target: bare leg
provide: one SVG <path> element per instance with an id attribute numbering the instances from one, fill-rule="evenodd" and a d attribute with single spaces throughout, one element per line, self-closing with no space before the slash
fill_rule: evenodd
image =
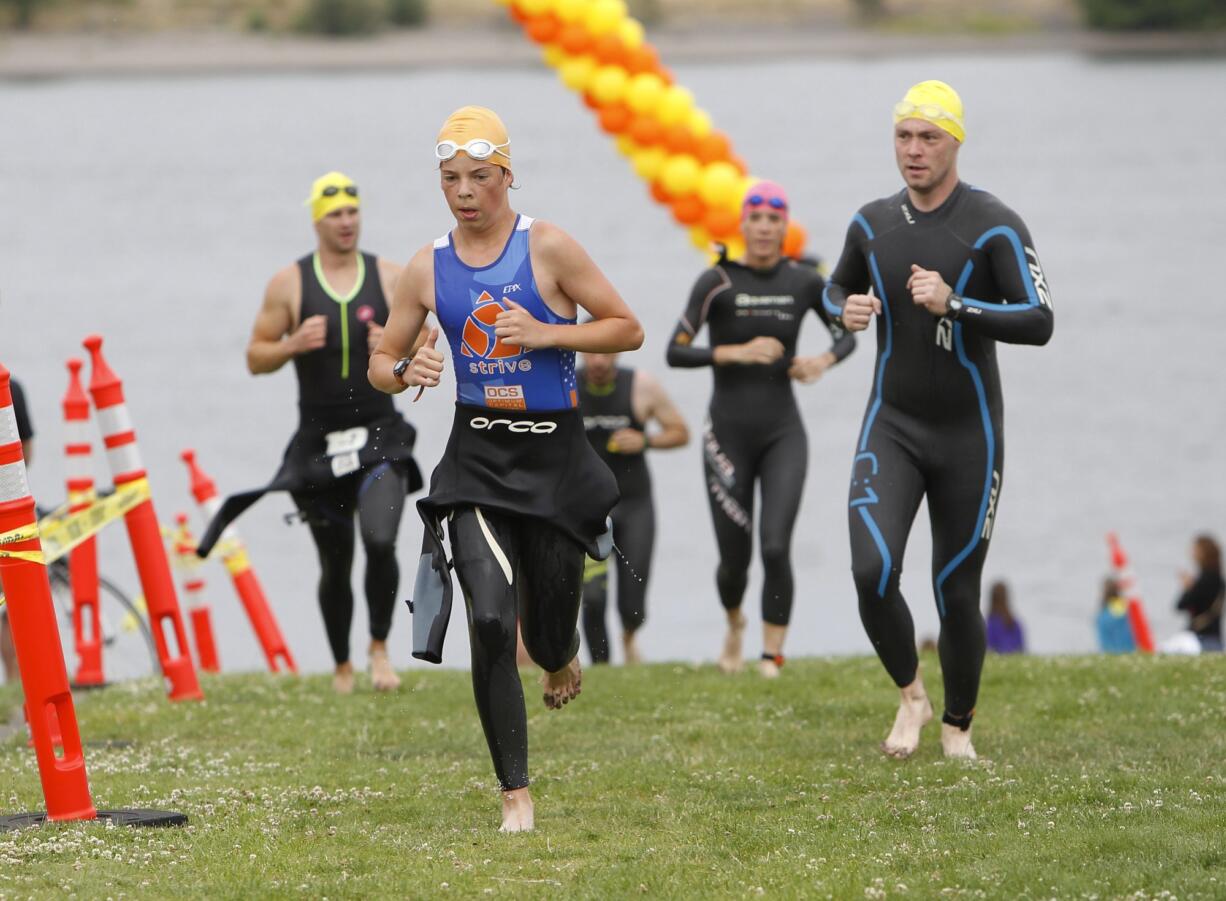
<path id="1" fill-rule="evenodd" d="M 534 830 L 534 808 L 528 787 L 503 792 L 503 821 L 499 832 L 512 833 L 530 831 Z"/>
<path id="2" fill-rule="evenodd" d="M 392 691 L 400 687 L 401 682 L 392 665 L 387 651 L 386 642 L 372 640 L 368 653 L 373 687 L 377 691 Z"/>
<path id="3" fill-rule="evenodd" d="M 337 694 L 346 695 L 352 694 L 354 690 L 355 678 L 352 662 L 347 661 L 336 666 L 334 671 L 333 684 L 333 689 Z"/>
<path id="4" fill-rule="evenodd" d="M 742 649 L 744 631 L 746 626 L 746 619 L 740 608 L 726 610 L 728 629 L 725 638 L 722 652 L 718 659 L 717 664 L 721 671 L 730 674 L 740 672 L 744 664 Z"/>
<path id="5" fill-rule="evenodd" d="M 642 662 L 642 657 L 641 652 L 637 644 L 635 631 L 623 631 L 624 661 L 626 665 L 634 665 Z"/>
<path id="6" fill-rule="evenodd" d="M 763 622 L 763 657 L 759 663 L 759 673 L 766 678 L 777 678 L 780 674 L 783 646 L 786 635 L 787 627 L 770 623 Z M 765 658 L 769 654 L 772 659 Z"/>
<path id="7" fill-rule="evenodd" d="M 933 713 L 932 706 L 926 694 L 921 678 L 917 672 L 915 680 L 900 689 L 900 704 L 892 730 L 881 746 L 881 750 L 889 756 L 901 759 L 909 757 L 918 747 L 922 727 L 932 720 Z"/>

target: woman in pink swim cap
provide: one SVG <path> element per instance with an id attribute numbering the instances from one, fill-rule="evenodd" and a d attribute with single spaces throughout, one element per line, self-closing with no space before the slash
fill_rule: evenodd
<path id="1" fill-rule="evenodd" d="M 825 282 L 815 268 L 783 257 L 790 203 L 782 187 L 770 181 L 758 181 L 749 188 L 742 203 L 741 231 L 746 245 L 743 260 L 721 259 L 699 277 L 670 342 L 666 359 L 672 367 L 713 367 L 714 387 L 703 437 L 705 479 L 720 558 L 716 574 L 718 594 L 727 617 L 727 634 L 718 662 L 722 670 L 733 673 L 743 667 L 742 641 L 746 620 L 741 608 L 752 555 L 755 485 L 760 493 L 759 533 L 764 576 L 762 595 L 763 649 L 758 669 L 765 678 L 779 676 L 794 592 L 790 547 L 807 467 L 807 438 L 792 389 L 792 382 L 812 383 L 854 349 L 854 338 L 827 317 L 821 302 Z M 796 354 L 801 321 L 811 310 L 831 333 L 834 342 L 825 353 L 807 358 Z M 709 328 L 709 346 L 695 346 L 695 339 L 705 323 Z"/>

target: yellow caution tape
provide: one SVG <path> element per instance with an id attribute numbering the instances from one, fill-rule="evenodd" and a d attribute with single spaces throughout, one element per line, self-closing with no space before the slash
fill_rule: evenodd
<path id="1" fill-rule="evenodd" d="M 89 507 L 74 513 L 65 513 L 62 507 L 40 520 L 37 526 L 29 525 L 4 533 L 0 533 L 0 558 L 18 559 L 45 565 L 54 562 L 97 533 L 108 524 L 120 518 L 151 497 L 149 485 L 145 478 L 120 486 L 111 494 L 97 498 Z M 42 551 L 5 551 L 3 545 L 27 541 L 34 538 L 41 539 Z"/>
<path id="2" fill-rule="evenodd" d="M 223 563 L 231 576 L 237 576 L 251 568 L 251 564 L 244 548 L 236 542 L 232 542 L 230 547 L 222 552 Z"/>

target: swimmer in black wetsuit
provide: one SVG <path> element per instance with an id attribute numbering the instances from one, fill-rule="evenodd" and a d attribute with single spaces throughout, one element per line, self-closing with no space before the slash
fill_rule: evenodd
<path id="1" fill-rule="evenodd" d="M 354 674 L 349 644 L 354 602 L 351 578 L 356 530 L 360 532 L 366 559 L 365 588 L 370 630 L 369 662 L 375 690 L 394 690 L 400 682 L 386 651 L 399 579 L 395 544 L 406 492 L 420 486 L 420 478 L 410 456 L 415 433 L 396 410 L 390 398 L 371 387 L 365 377 L 370 352 L 381 336 L 388 314 L 387 299 L 403 267 L 359 250 L 360 200 L 356 184 L 335 171 L 316 180 L 309 200 L 318 238 L 317 250 L 278 272 L 269 283 L 246 354 L 252 374 L 272 373 L 292 361 L 298 381 L 300 422 L 279 472 L 267 489 L 247 493 L 249 506 L 264 490 L 289 490 L 311 531 L 321 567 L 318 597 L 335 666 L 333 686 L 341 695 L 353 692 Z M 242 510 L 230 503 L 204 536 L 205 543 L 217 534 L 221 520 Z"/>
<path id="2" fill-rule="evenodd" d="M 770 678 L 778 675 L 795 590 L 789 552 L 807 467 L 807 439 L 790 382 L 811 383 L 853 351 L 856 340 L 826 314 L 820 302 L 824 283 L 816 269 L 782 257 L 782 242 L 787 229 L 788 205 L 782 189 L 766 181 L 751 186 L 743 206 L 742 227 L 747 249 L 744 262 L 722 259 L 699 278 L 668 346 L 667 361 L 674 367 L 714 367 L 714 389 L 703 434 L 705 478 L 720 557 L 715 581 L 729 623 L 719 667 L 731 673 L 742 668 L 742 636 L 746 620 L 741 609 L 752 551 L 754 487 L 758 482 L 761 498 L 760 537 L 764 576 L 762 596 L 763 650 L 759 672 Z M 796 357 L 796 345 L 804 314 L 812 310 L 835 338 L 829 351 L 815 357 Z M 694 346 L 694 339 L 705 323 L 710 329 L 709 347 Z"/>
<path id="3" fill-rule="evenodd" d="M 644 370 L 618 367 L 616 354 L 583 354 L 578 376 L 579 404 L 589 442 L 617 478 L 620 500 L 612 512 L 613 537 L 618 549 L 616 568 L 617 604 L 623 630 L 624 661 L 629 665 L 641 661 L 635 635 L 646 619 L 646 594 L 651 565 L 655 531 L 655 516 L 651 479 L 645 451 L 682 447 L 690 440 L 686 423 L 658 380 Z M 605 621 L 607 601 L 609 561 L 589 560 L 585 570 L 583 597 L 583 632 L 594 663 L 609 663 L 610 651 Z M 659 427 L 648 432 L 648 425 L 653 422 Z"/>
<path id="4" fill-rule="evenodd" d="M 425 637 L 414 656 L 439 663 L 450 598 L 451 571 L 442 544 L 442 529 L 447 528 L 455 570 L 467 606 L 474 698 L 502 793 L 502 832 L 532 831 L 536 816 L 529 789 L 527 718 L 520 675 L 515 661 L 517 624 L 531 659 L 545 670 L 543 700 L 549 709 L 560 709 L 581 693 L 578 624 L 585 555 L 607 557 L 607 519 L 617 500 L 616 480 L 587 442 L 578 405 L 574 352 L 614 353 L 639 347 L 643 330 L 620 296 L 580 245 L 555 225 L 515 213 L 507 199 L 513 180 L 510 139 L 500 118 L 492 110 L 470 106 L 455 111 L 442 126 L 435 149 L 441 186 L 456 226 L 414 255 L 397 285 L 387 328 L 370 361 L 370 383 L 387 393 L 438 386 L 445 366 L 437 328 L 410 359 L 412 343 L 430 311 L 437 317 L 451 356 L 457 396 L 452 431 L 426 497 L 417 504 L 426 527 L 426 543 L 415 587 L 414 632 Z M 580 307 L 592 315 L 592 322 L 576 323 Z"/>
<path id="5" fill-rule="evenodd" d="M 947 84 L 931 81 L 915 85 L 894 109 L 896 158 L 907 187 L 895 195 L 865 205 L 854 218 L 824 299 L 828 311 L 852 331 L 864 330 L 876 314 L 878 351 L 874 382 L 854 459 L 849 506 L 852 565 L 862 622 L 883 664 L 901 691 L 900 709 L 882 750 L 904 758 L 917 748 L 920 730 L 933 714 L 919 675 L 913 624 L 899 585 L 905 544 L 921 499 L 926 496 L 933 535 L 932 579 L 941 628 L 938 646 L 945 686 L 942 742 L 945 756 L 974 758 L 970 732 L 985 651 L 984 623 L 979 609 L 980 578 L 998 507 L 1003 469 L 1002 405 L 995 342 L 1042 345 L 1052 336 L 1053 314 L 1045 280 L 1027 230 L 1020 217 L 993 196 L 959 181 L 955 160 L 964 135 L 961 99 Z"/>

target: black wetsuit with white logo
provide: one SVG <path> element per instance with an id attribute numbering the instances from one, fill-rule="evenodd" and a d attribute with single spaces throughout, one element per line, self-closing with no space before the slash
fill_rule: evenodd
<path id="1" fill-rule="evenodd" d="M 927 497 L 933 536 L 932 580 L 941 626 L 939 648 L 944 678 L 947 721 L 968 725 L 976 700 L 985 647 L 984 624 L 979 610 L 980 578 L 996 515 L 1003 475 L 1003 408 L 995 342 L 1042 345 L 1051 337 L 1053 316 L 1048 290 L 1027 228 L 1018 216 L 991 194 L 960 183 L 937 210 L 921 213 L 909 203 L 907 191 L 867 204 L 855 215 L 823 301 L 830 316 L 839 316 L 848 295 L 872 290 L 883 306 L 876 322 L 878 349 L 874 380 L 854 459 L 849 504 L 852 563 L 862 621 L 885 667 L 900 687 L 914 680 L 918 665 L 913 624 L 898 584 L 906 541 L 921 499 Z M 914 265 L 937 271 L 965 303 L 956 319 L 934 315 L 915 304 L 906 286 Z"/>
<path id="2" fill-rule="evenodd" d="M 620 500 L 612 512 L 613 537 L 618 549 L 616 586 L 618 610 L 624 631 L 634 632 L 644 624 L 646 613 L 646 591 L 653 553 L 655 520 L 651 481 L 644 451 L 630 454 L 609 450 L 610 437 L 622 428 L 645 432 L 646 424 L 635 416 L 632 397 L 635 374 L 632 369 L 616 368 L 613 382 L 605 386 L 591 385 L 583 369 L 578 372 L 579 405 L 589 443 L 617 478 Z M 582 623 L 585 638 L 594 663 L 608 662 L 610 657 L 606 618 L 608 583 L 608 563 L 594 563 L 585 571 Z"/>
<path id="3" fill-rule="evenodd" d="M 714 389 L 703 434 L 704 474 L 721 559 L 715 576 L 722 605 L 731 611 L 741 606 L 752 552 L 754 485 L 759 482 L 761 499 L 760 540 L 764 573 L 762 612 L 765 622 L 787 625 L 795 591 L 789 550 L 807 468 L 807 439 L 788 374 L 805 314 L 813 311 L 835 339 L 830 349 L 839 362 L 852 352 L 856 340 L 828 315 L 822 305 L 823 280 L 815 268 L 786 259 L 763 271 L 723 259 L 699 278 L 667 349 L 668 364 L 677 367 L 713 366 Z M 784 356 L 774 363 L 714 365 L 714 347 L 745 343 L 761 335 L 777 338 L 784 346 Z M 710 332 L 708 347 L 694 346 L 694 339 L 705 324 Z"/>

